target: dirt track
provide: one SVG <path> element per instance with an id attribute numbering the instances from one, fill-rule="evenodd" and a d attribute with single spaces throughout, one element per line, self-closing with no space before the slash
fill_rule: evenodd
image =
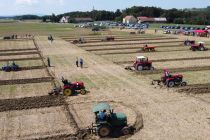
<path id="1" fill-rule="evenodd" d="M 80 47 L 96 47 L 103 46 L 118 45 L 128 45 L 143 44 L 152 44 L 163 43 L 161 44 L 168 43 L 183 43 L 183 41 L 176 41 L 178 40 L 174 41 L 176 40 L 168 41 L 156 41 L 152 42 L 148 40 L 148 42 L 144 41 L 146 42 L 138 42 L 140 41 L 136 42 L 125 42 L 119 43 L 109 42 L 103 43 L 103 42 L 99 44 L 86 44 L 88 43 L 81 45 L 77 45 Z"/>

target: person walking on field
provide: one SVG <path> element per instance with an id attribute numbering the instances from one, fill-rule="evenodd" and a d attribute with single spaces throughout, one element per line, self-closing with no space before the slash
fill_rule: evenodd
<path id="1" fill-rule="evenodd" d="M 83 68 L 84 61 L 81 57 L 80 60 L 80 67 Z"/>
<path id="2" fill-rule="evenodd" d="M 76 66 L 79 67 L 79 61 L 77 57 L 76 60 Z"/>
<path id="3" fill-rule="evenodd" d="M 48 67 L 51 67 L 51 64 L 49 56 L 47 59 L 48 65 Z"/>

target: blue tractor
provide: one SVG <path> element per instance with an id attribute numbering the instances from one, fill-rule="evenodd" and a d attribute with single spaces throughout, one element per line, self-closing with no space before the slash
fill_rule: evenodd
<path id="1" fill-rule="evenodd" d="M 8 63 L 2 67 L 2 70 L 6 72 L 17 71 L 21 70 L 20 69 L 20 68 L 14 61 L 11 65 Z"/>
<path id="2" fill-rule="evenodd" d="M 111 109 L 110 105 L 107 103 L 99 103 L 93 107 L 93 111 L 95 115 L 95 123 L 93 123 L 91 128 L 90 129 L 91 131 L 101 137 L 106 137 L 114 135 L 112 134 L 114 133 L 118 135 L 127 135 L 133 133 L 135 129 L 127 124 L 127 116 L 123 113 L 114 113 L 113 109 Z"/>

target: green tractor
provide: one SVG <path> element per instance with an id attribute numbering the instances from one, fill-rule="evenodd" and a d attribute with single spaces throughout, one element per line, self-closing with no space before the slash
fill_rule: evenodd
<path id="1" fill-rule="evenodd" d="M 107 103 L 99 103 L 93 107 L 93 112 L 95 115 L 95 123 L 93 123 L 90 129 L 92 133 L 94 133 L 101 137 L 106 137 L 111 136 L 116 134 L 119 136 L 123 135 L 127 135 L 133 133 L 135 129 L 127 124 L 127 116 L 123 113 L 114 113 L 113 109 L 111 109 L 110 105 Z"/>

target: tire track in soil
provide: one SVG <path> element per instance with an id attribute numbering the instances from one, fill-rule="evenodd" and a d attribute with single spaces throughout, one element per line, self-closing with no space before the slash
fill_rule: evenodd
<path id="1" fill-rule="evenodd" d="M 204 66 L 200 67 L 191 67 L 177 68 L 173 68 L 169 70 L 173 73 L 178 72 L 196 71 L 203 71 L 210 70 L 210 66 Z M 138 72 L 140 71 L 135 71 L 135 74 L 140 74 L 147 75 L 154 74 L 158 74 L 163 72 L 163 69 L 156 69 L 152 71 L 144 71 Z M 132 71 L 134 71 L 133 69 Z"/>
<path id="2" fill-rule="evenodd" d="M 91 49 L 86 49 L 84 50 L 92 52 L 95 51 L 99 51 L 112 50 L 120 50 L 133 49 L 141 49 L 141 46 L 136 46 L 138 47 L 125 47 L 111 48 L 105 48 Z M 167 46 L 169 45 L 165 46 L 155 46 L 158 48 L 171 47 L 182 47 L 184 46 L 178 45 L 173 45 Z"/>
<path id="3" fill-rule="evenodd" d="M 0 62 L 7 61 L 21 61 L 34 60 L 41 60 L 43 58 L 37 57 L 30 57 L 28 58 L 22 58 L 8 59 L 0 59 Z"/>
<path id="4" fill-rule="evenodd" d="M 20 79 L 6 80 L 0 80 L 0 85 L 10 85 L 23 84 L 36 83 L 51 82 L 55 79 L 52 77 L 43 77 L 41 78 L 36 78 L 24 79 Z"/>
<path id="5" fill-rule="evenodd" d="M 122 52 L 117 52 L 103 53 L 94 53 L 97 55 L 109 55 L 122 54 L 129 54 L 142 53 L 152 53 L 165 52 L 175 52 L 186 51 L 188 50 L 173 50 L 159 51 L 149 51 L 151 52 L 145 51 L 143 51 L 139 50 L 141 51 L 136 51 Z"/>
<path id="6" fill-rule="evenodd" d="M 86 40 L 88 44 L 89 43 L 93 43 L 108 42 L 115 42 L 130 41 L 135 41 L 150 40 L 160 40 L 173 39 L 177 39 L 175 38 L 169 38 L 166 37 L 162 38 L 150 38 L 138 39 L 140 38 L 134 39 L 133 38 L 127 39 L 117 39 L 116 41 L 116 39 L 113 41 L 102 41 L 98 39 L 99 40 Z M 68 40 L 68 39 L 66 41 L 71 42 L 74 40 Z"/>
<path id="7" fill-rule="evenodd" d="M 152 44 L 163 43 L 161 44 L 168 43 L 183 43 L 183 41 L 170 41 L 156 42 L 149 42 L 149 39 L 148 41 L 142 42 L 136 42 L 130 43 L 128 42 L 124 43 L 110 44 L 112 43 L 108 44 L 91 44 L 79 45 L 76 46 L 80 47 L 94 47 L 105 46 L 109 46 L 112 45 L 110 46 L 119 45 L 117 46 L 122 45 L 131 45 L 146 44 Z"/>
<path id="8" fill-rule="evenodd" d="M 173 61 L 177 61 L 192 60 L 197 60 L 202 59 L 200 60 L 205 59 L 210 59 L 210 57 L 195 57 L 191 58 L 184 58 L 170 59 L 166 59 L 152 60 L 152 62 L 164 62 Z M 125 61 L 113 62 L 116 64 L 121 65 L 119 64 L 124 64 L 133 63 L 134 61 L 135 60 L 131 61 Z"/>
<path id="9" fill-rule="evenodd" d="M 181 93 L 184 92 L 184 93 L 197 94 L 201 94 L 210 93 L 210 83 L 206 83 L 208 84 L 195 84 L 189 85 L 185 87 L 178 88 L 177 91 Z"/>
<path id="10" fill-rule="evenodd" d="M 17 55 L 26 55 L 35 54 L 39 54 L 41 52 L 37 51 L 33 51 L 29 52 L 25 52 L 11 53 L 0 53 L 0 56 L 4 56 Z"/>
<path id="11" fill-rule="evenodd" d="M 38 49 L 34 48 L 26 48 L 24 49 L 10 49 L 0 50 L 0 52 L 4 52 L 17 51 L 31 51 L 29 50 L 34 51 Z"/>

